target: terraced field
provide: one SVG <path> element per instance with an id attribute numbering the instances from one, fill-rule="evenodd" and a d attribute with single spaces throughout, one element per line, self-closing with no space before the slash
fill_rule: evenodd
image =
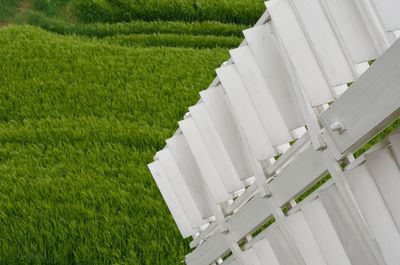
<path id="1" fill-rule="evenodd" d="M 187 252 L 187 242 L 183 241 L 146 166 L 156 151 L 164 145 L 164 139 L 172 135 L 187 108 L 198 100 L 198 92 L 208 86 L 214 75 L 214 69 L 228 58 L 228 49 L 239 45 L 242 39 L 241 30 L 256 20 L 264 10 L 263 2 L 258 0 L 235 1 L 231 0 L 206 1 L 170 0 L 146 1 L 82 0 L 4 0 L 0 5 L 0 133 L 0 264 L 178 264 Z"/>

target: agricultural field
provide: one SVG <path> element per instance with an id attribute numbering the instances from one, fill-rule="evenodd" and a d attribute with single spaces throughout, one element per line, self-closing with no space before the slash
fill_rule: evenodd
<path id="1" fill-rule="evenodd" d="M 255 22 L 264 10 L 263 0 L 231 0 L 206 1 L 172 0 L 144 1 L 136 0 L 2 0 L 0 4 L 0 251 L 0 264 L 179 264 L 189 250 L 187 241 L 183 240 L 147 168 L 155 152 L 163 147 L 165 139 L 172 135 L 188 107 L 198 100 L 198 92 L 206 88 L 215 76 L 214 69 L 229 58 L 228 49 L 235 47 L 242 41 L 242 30 Z"/>

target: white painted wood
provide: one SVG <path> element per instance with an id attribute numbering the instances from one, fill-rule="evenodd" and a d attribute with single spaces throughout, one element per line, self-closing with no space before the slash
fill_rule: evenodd
<path id="1" fill-rule="evenodd" d="M 351 62 L 347 59 L 344 51 L 340 45 L 340 42 L 334 32 L 319 0 L 292 0 L 296 9 L 305 31 L 309 38 L 318 58 L 322 68 L 323 68 L 329 83 L 332 87 L 349 83 L 353 81 L 356 77 L 354 74 L 355 70 Z"/>
<path id="2" fill-rule="evenodd" d="M 341 196 L 336 186 L 334 186 L 329 189 L 321 192 L 320 197 L 323 205 L 335 230 L 339 237 L 341 242 L 352 265 L 374 265 L 378 264 L 376 259 L 369 249 L 368 245 L 365 241 L 357 224 L 352 217 L 352 215 Z"/>
<path id="3" fill-rule="evenodd" d="M 218 231 L 201 244 L 192 252 L 186 255 L 185 261 L 187 265 L 202 265 L 209 264 L 216 261 L 221 256 L 229 251 L 229 245 L 228 245 L 224 234 Z"/>
<path id="4" fill-rule="evenodd" d="M 166 140 L 167 146 L 171 153 L 184 178 L 189 190 L 200 210 L 203 218 L 204 219 L 210 218 L 213 214 L 211 196 L 210 192 L 202 176 L 199 168 L 194 158 L 183 134 L 178 134 L 173 137 Z"/>
<path id="5" fill-rule="evenodd" d="M 170 151 L 168 148 L 166 148 L 156 153 L 156 156 L 160 163 L 174 191 L 192 226 L 194 228 L 200 227 L 207 222 L 203 219 L 201 211 L 194 200 L 190 190 Z"/>
<path id="6" fill-rule="evenodd" d="M 301 194 L 304 191 L 313 183 L 314 183 L 319 179 L 326 174 L 327 170 L 319 152 L 315 151 L 311 145 L 301 152 L 284 168 L 277 175 L 267 186 L 280 206 L 288 202 L 297 195 Z M 298 175 L 300 171 L 302 175 Z"/>
<path id="7" fill-rule="evenodd" d="M 228 191 L 225 186 L 211 157 L 208 151 L 194 122 L 191 118 L 189 118 L 179 122 L 179 125 L 192 152 L 198 164 L 203 176 L 206 183 L 213 196 L 215 203 L 221 203 L 228 200 L 232 198 L 232 197 L 229 193 L 234 191 Z"/>
<path id="8" fill-rule="evenodd" d="M 251 248 L 244 251 L 243 252 L 243 259 L 247 261 L 249 265 L 262 265 L 259 260 L 256 254 L 253 249 L 252 250 Z"/>
<path id="9" fill-rule="evenodd" d="M 368 170 L 371 174 L 390 212 L 393 219 L 397 225 L 398 231 L 400 231 L 400 171 L 389 150 L 387 148 L 382 150 L 378 151 L 365 155 L 366 163 Z"/>
<path id="10" fill-rule="evenodd" d="M 254 176 L 250 166 L 250 152 L 244 140 L 240 135 L 239 128 L 229 107 L 229 104 L 221 86 L 211 87 L 204 91 L 200 92 L 201 98 L 215 127 L 216 128 L 221 139 L 240 177 L 243 180 L 248 178 Z"/>
<path id="11" fill-rule="evenodd" d="M 397 132 L 390 135 L 389 136 L 389 140 L 391 145 L 391 149 L 393 153 L 393 155 L 396 161 L 398 166 L 400 167 L 400 132 Z"/>
<path id="12" fill-rule="evenodd" d="M 271 90 L 266 83 L 248 45 L 231 50 L 230 53 L 235 65 L 245 85 L 246 90 L 258 114 L 263 127 L 272 143 L 274 147 L 289 142 L 293 139 L 288 128 L 270 91 Z"/>
<path id="13" fill-rule="evenodd" d="M 297 265 L 298 263 L 294 255 L 290 250 L 289 246 L 285 240 L 283 235 L 280 230 L 278 226 L 274 225 L 272 226 L 267 228 L 266 235 L 266 237 L 270 243 L 273 251 L 280 265 L 284 265 L 289 264 Z"/>
<path id="14" fill-rule="evenodd" d="M 320 249 L 328 265 L 351 265 L 351 264 L 343 246 L 333 226 L 325 209 L 324 208 L 320 199 L 316 198 L 302 207 L 302 211 L 308 223 Z"/>
<path id="15" fill-rule="evenodd" d="M 170 211 L 174 219 L 183 238 L 187 238 L 195 233 L 174 191 L 166 176 L 165 172 L 163 170 L 159 161 L 155 161 L 147 165 L 148 167 Z"/>
<path id="16" fill-rule="evenodd" d="M 316 106 L 331 102 L 334 98 L 330 90 L 329 86 L 308 42 L 306 37 L 303 32 L 294 12 L 288 0 L 278 0 L 266 2 L 267 6 L 272 18 L 272 22 L 289 56 L 297 77 L 308 97 L 312 106 Z"/>
<path id="17" fill-rule="evenodd" d="M 371 0 L 375 8 L 383 23 L 386 30 L 389 31 L 394 31 L 400 29 L 400 18 L 399 14 L 400 6 L 400 1 L 396 0 Z"/>
<path id="18" fill-rule="evenodd" d="M 373 179 L 364 165 L 362 165 L 346 172 L 347 177 L 350 186 L 356 199 L 362 213 L 369 227 L 379 246 L 385 261 L 387 265 L 397 265 L 400 260 L 400 235 L 394 222 L 389 212 L 386 207 L 383 199 Z"/>
<path id="19" fill-rule="evenodd" d="M 358 9 L 353 0 L 322 0 L 325 4 L 326 7 L 325 11 L 329 13 L 332 18 L 334 18 L 334 23 L 344 42 L 355 64 L 356 63 L 362 63 L 377 58 L 378 53 L 368 32 Z"/>
<path id="20" fill-rule="evenodd" d="M 302 212 L 301 211 L 286 218 L 286 221 L 289 227 L 295 243 L 304 259 L 305 263 L 308 265 L 328 265 L 324 258 L 318 245 L 306 220 Z"/>
<path id="21" fill-rule="evenodd" d="M 370 139 L 393 121 L 400 114 L 400 89 L 398 89 L 400 82 L 400 42 L 397 41 L 377 60 L 371 66 L 351 87 L 345 94 L 330 105 L 329 109 L 320 116 L 320 120 L 322 124 L 338 149 L 343 154 L 347 152 L 356 150 L 369 139 Z M 334 123 L 339 123 L 341 130 L 335 130 Z"/>
<path id="22" fill-rule="evenodd" d="M 240 179 L 240 178 L 220 137 L 203 103 L 200 103 L 196 105 L 189 108 L 190 113 L 194 122 L 213 161 L 215 166 L 216 167 L 223 182 L 227 190 L 233 192 L 244 188 L 244 186 Z"/>
<path id="23" fill-rule="evenodd" d="M 251 100 L 246 92 L 244 85 L 234 65 L 230 65 L 223 67 L 216 70 L 219 77 L 238 120 L 246 136 L 250 146 L 253 151 L 256 158 L 259 161 L 265 160 L 276 155 L 276 151 L 274 149 L 270 140 L 266 134 Z"/>
<path id="24" fill-rule="evenodd" d="M 254 251 L 258 258 L 260 265 L 280 265 L 280 264 L 276 256 L 268 239 L 264 238 L 254 243 L 252 247 Z"/>

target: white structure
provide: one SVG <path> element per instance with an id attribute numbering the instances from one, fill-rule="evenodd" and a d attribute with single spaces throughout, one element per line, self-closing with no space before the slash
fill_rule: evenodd
<path id="1" fill-rule="evenodd" d="M 355 159 L 353 154 L 400 116 L 400 41 L 396 41 L 400 28 L 400 0 L 272 0 L 267 3 L 267 10 L 254 27 L 244 31 L 245 41 L 236 49 L 230 51 L 232 59 L 216 70 L 218 76 L 207 89 L 200 93 L 201 99 L 179 123 L 179 130 L 168 140 L 165 148 L 156 154 L 155 161 L 148 166 L 184 238 L 193 236 L 191 244 L 193 251 L 186 256 L 186 265 L 230 264 L 253 265 L 400 265 L 400 131 L 395 131 Z M 324 184 L 315 186 L 323 178 Z M 368 62 L 376 59 L 370 68 Z"/>

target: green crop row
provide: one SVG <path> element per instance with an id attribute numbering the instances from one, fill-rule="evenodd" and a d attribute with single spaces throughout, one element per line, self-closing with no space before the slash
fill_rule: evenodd
<path id="1" fill-rule="evenodd" d="M 12 15 L 14 12 L 18 3 L 21 0 L 1 0 L 0 3 L 0 22 Z"/>
<path id="2" fill-rule="evenodd" d="M 198 35 L 200 36 L 187 35 L 165 34 L 142 34 L 138 35 L 119 35 L 111 37 L 107 37 L 102 40 L 106 43 L 124 46 L 135 47 L 178 47 L 207 48 L 215 48 L 219 47 L 224 48 L 232 48 L 236 47 L 241 43 L 242 39 L 237 37 L 213 36 L 206 36 Z"/>
<path id="3" fill-rule="evenodd" d="M 245 25 L 237 24 L 226 24 L 218 22 L 195 22 L 191 23 L 181 22 L 151 21 L 153 22 L 135 21 L 127 23 L 117 23 L 113 24 L 103 23 L 91 23 L 87 24 L 77 23 L 71 23 L 61 19 L 49 17 L 40 12 L 29 12 L 20 19 L 20 23 L 29 23 L 27 24 L 38 26 L 49 31 L 61 34 L 72 34 L 100 38 L 108 36 L 136 34 L 177 34 L 182 35 L 186 34 L 195 35 L 237 36 L 238 37 L 242 37 L 242 30 L 247 27 Z"/>
<path id="4" fill-rule="evenodd" d="M 226 23 L 238 23 L 250 25 L 255 23 L 265 10 L 264 4 L 262 0 L 217 0 L 213 1 L 207 0 L 150 0 L 142 1 L 120 0 L 73 0 L 74 14 L 78 19 L 84 22 L 116 22 L 138 20 L 153 21 L 153 20 L 176 21 L 218 21 Z"/>
<path id="5" fill-rule="evenodd" d="M 0 264 L 120 264 L 161 265 L 178 264 L 188 251 L 187 243 L 181 237 L 146 167 L 153 158 L 154 152 L 164 146 L 164 140 L 172 134 L 187 107 L 198 100 L 198 91 L 206 87 L 214 75 L 214 68 L 228 57 L 227 51 L 223 49 L 161 48 L 134 48 L 111 45 L 70 36 L 58 36 L 33 27 L 10 26 L 0 30 Z"/>

